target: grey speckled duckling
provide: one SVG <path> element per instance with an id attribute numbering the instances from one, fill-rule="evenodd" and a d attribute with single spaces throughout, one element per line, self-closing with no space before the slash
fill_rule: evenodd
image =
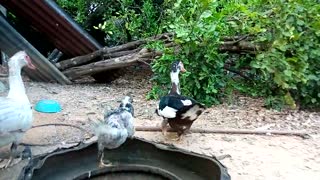
<path id="1" fill-rule="evenodd" d="M 125 142 L 127 138 L 132 138 L 135 132 L 134 125 L 134 109 L 132 105 L 133 99 L 126 95 L 122 101 L 119 107 L 116 109 L 105 113 L 103 121 L 95 124 L 95 134 L 98 138 L 98 151 L 99 167 L 111 165 L 111 163 L 105 164 L 103 160 L 104 156 L 104 148 L 113 149 L 117 148 Z"/>

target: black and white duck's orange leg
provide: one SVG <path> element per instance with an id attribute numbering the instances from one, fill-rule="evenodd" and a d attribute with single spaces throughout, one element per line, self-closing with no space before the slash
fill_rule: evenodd
<path id="1" fill-rule="evenodd" d="M 187 135 L 190 134 L 191 134 L 191 130 L 190 130 L 192 123 L 188 126 L 187 127 L 183 132 L 183 134 Z"/>
<path id="2" fill-rule="evenodd" d="M 168 125 L 168 119 L 166 118 L 164 118 L 161 124 L 162 135 L 163 134 L 165 137 L 167 135 Z"/>
<path id="3" fill-rule="evenodd" d="M 190 131 L 191 125 L 187 125 L 185 126 L 182 127 L 184 128 L 177 130 L 177 135 L 178 137 L 174 140 L 181 141 L 183 136 L 187 136 L 185 135 L 191 133 Z"/>
<path id="4" fill-rule="evenodd" d="M 177 132 L 178 138 L 175 140 L 179 141 L 182 140 L 182 136 L 187 136 L 188 134 L 192 134 L 191 133 L 190 129 L 193 122 L 191 122 L 191 123 L 184 126 L 183 125 L 183 129 L 181 129 L 178 131 Z"/>
<path id="5" fill-rule="evenodd" d="M 182 139 L 182 137 L 184 133 L 183 131 L 177 131 L 177 138 L 175 138 L 172 140 L 181 141 Z"/>
<path id="6" fill-rule="evenodd" d="M 4 168 L 8 168 L 11 164 L 14 158 L 17 153 L 16 154 L 17 150 L 17 146 L 19 146 L 15 143 L 17 142 L 13 142 L 10 148 L 10 157 Z"/>

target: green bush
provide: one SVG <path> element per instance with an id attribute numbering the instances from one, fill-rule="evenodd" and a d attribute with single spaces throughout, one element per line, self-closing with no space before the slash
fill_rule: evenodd
<path id="1" fill-rule="evenodd" d="M 74 18 L 74 20 L 83 25 L 86 20 L 88 16 L 88 6 L 90 2 L 91 1 L 83 0 L 57 0 L 57 4 L 59 4 L 68 14 Z"/>
<path id="2" fill-rule="evenodd" d="M 297 1 L 273 0 L 268 2 L 263 0 L 241 1 L 222 0 L 218 1 L 179 0 L 172 3 L 172 8 L 166 10 L 166 23 L 163 27 L 176 33 L 175 42 L 182 46 L 179 54 L 167 52 L 162 58 L 154 62 L 153 67 L 155 75 L 153 88 L 149 94 L 149 98 L 156 98 L 167 91 L 169 87 L 169 65 L 172 60 L 178 58 L 182 59 L 190 73 L 181 76 L 182 93 L 191 96 L 208 105 L 221 102 L 221 98 L 230 95 L 230 92 L 237 91 L 252 95 L 266 97 L 266 105 L 280 108 L 284 103 L 294 108 L 298 102 L 305 107 L 320 106 L 319 80 L 320 76 L 320 5 L 313 0 Z M 248 35 L 254 38 L 254 44 L 262 44 L 267 49 L 255 52 L 256 56 L 242 55 L 235 61 L 234 68 L 251 67 L 245 72 L 253 80 L 244 80 L 225 70 L 225 63 L 233 56 L 220 53 L 218 49 L 224 36 L 235 36 L 237 35 Z"/>
<path id="3" fill-rule="evenodd" d="M 209 106 L 215 104 L 230 100 L 235 92 L 257 97 L 264 97 L 266 106 L 279 109 L 286 104 L 293 108 L 298 104 L 304 107 L 320 107 L 320 7 L 319 2 L 312 0 L 214 0 L 120 0 L 115 1 L 93 0 L 88 1 L 80 0 L 67 1 L 63 0 L 57 0 L 78 22 L 84 23 L 88 17 L 92 5 L 103 6 L 104 22 L 95 28 L 105 31 L 107 44 L 111 46 L 165 32 L 175 32 L 174 42 L 179 45 L 180 49 L 178 53 L 172 49 L 165 48 L 161 42 L 155 42 L 148 45 L 149 48 L 156 48 L 164 51 L 164 55 L 152 63 L 154 73 L 152 90 L 148 93 L 148 98 L 157 98 L 167 93 L 170 87 L 169 71 L 171 62 L 178 58 L 182 60 L 188 72 L 180 75 L 182 93 L 193 97 Z M 245 35 L 250 36 L 250 43 L 263 47 L 255 51 L 241 54 L 221 52 L 219 48 L 223 42 L 223 37 L 242 36 Z"/>
<path id="4" fill-rule="evenodd" d="M 106 34 L 106 40 L 108 44 L 113 45 L 123 44 L 131 41 L 152 36 L 158 33 L 161 33 L 161 29 L 159 25 L 161 21 L 162 17 L 162 5 L 157 3 L 152 0 L 139 1 L 131 0 L 118 0 L 117 3 L 117 9 L 114 9 L 113 13 L 106 13 L 104 19 L 104 23 L 98 24 L 100 25 L 94 28 L 103 30 Z"/>

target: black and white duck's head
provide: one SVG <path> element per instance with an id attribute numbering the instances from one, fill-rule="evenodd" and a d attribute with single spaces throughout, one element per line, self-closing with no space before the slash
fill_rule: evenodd
<path id="1" fill-rule="evenodd" d="M 171 73 L 173 73 L 186 72 L 186 68 L 185 70 L 183 63 L 181 61 L 177 60 L 173 62 L 171 66 Z"/>
<path id="2" fill-rule="evenodd" d="M 134 115 L 134 109 L 132 103 L 133 103 L 133 99 L 129 96 L 125 96 L 122 100 L 120 106 L 118 107 L 123 108 L 132 114 L 133 117 Z"/>
<path id="3" fill-rule="evenodd" d="M 170 75 L 172 86 L 171 91 L 170 89 L 170 94 L 171 94 L 175 93 L 180 94 L 179 79 L 179 73 L 182 72 L 186 72 L 186 68 L 185 70 L 183 63 L 181 61 L 177 60 L 178 61 L 174 61 L 171 66 L 171 71 Z"/>

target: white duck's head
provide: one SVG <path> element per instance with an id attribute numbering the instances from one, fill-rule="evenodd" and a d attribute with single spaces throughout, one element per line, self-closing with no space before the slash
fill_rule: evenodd
<path id="1" fill-rule="evenodd" d="M 9 68 L 20 69 L 18 70 L 22 69 L 25 65 L 26 66 L 31 69 L 36 69 L 36 68 L 32 63 L 30 58 L 25 51 L 20 51 L 18 52 L 11 57 L 8 62 Z"/>

